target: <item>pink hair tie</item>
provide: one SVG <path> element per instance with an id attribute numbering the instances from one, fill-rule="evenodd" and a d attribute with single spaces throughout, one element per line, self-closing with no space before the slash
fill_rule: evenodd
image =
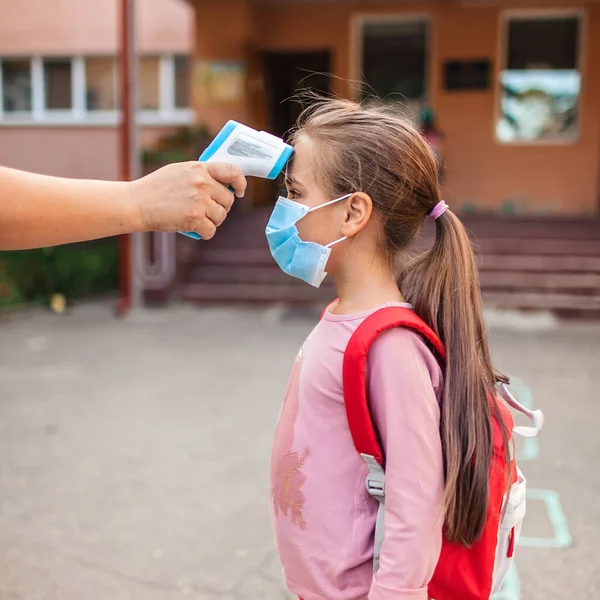
<path id="1" fill-rule="evenodd" d="M 436 220 L 445 213 L 448 208 L 448 206 L 444 200 L 441 200 L 432 210 L 428 215 L 428 216 L 434 220 Z"/>

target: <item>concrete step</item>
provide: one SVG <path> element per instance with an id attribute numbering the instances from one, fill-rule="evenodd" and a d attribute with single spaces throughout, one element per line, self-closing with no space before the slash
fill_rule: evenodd
<path id="1" fill-rule="evenodd" d="M 523 254 L 500 255 L 494 254 L 478 254 L 477 259 L 478 267 L 483 271 L 541 272 L 548 273 L 600 273 L 600 256 L 588 256 L 558 255 L 551 256 L 536 254 L 529 255 Z"/>
<path id="2" fill-rule="evenodd" d="M 181 286 L 179 295 L 184 300 L 197 303 L 217 303 L 274 304 L 280 303 L 293 304 L 324 304 L 335 299 L 335 291 L 332 286 L 323 286 L 317 289 L 305 284 L 300 286 L 291 284 L 287 286 L 275 284 L 231 283 L 186 283 Z"/>
<path id="3" fill-rule="evenodd" d="M 299 280 L 290 277 L 281 271 L 277 265 L 273 262 L 271 266 L 262 266 L 254 264 L 209 264 L 199 265 L 190 270 L 188 277 L 189 283 L 229 283 L 236 284 L 240 283 L 249 284 L 276 284 L 288 287 L 292 285 L 305 285 L 305 283 Z"/>
<path id="4" fill-rule="evenodd" d="M 584 239 L 539 239 L 529 238 L 525 239 L 509 238 L 479 238 L 473 239 L 474 251 L 479 254 L 502 255 L 522 255 L 557 256 L 600 256 L 600 231 L 599 238 L 590 240 Z"/>
<path id="5" fill-rule="evenodd" d="M 472 233 L 475 238 L 482 239 L 551 240 L 600 240 L 600 217 L 579 218 L 557 217 L 492 217 L 488 215 L 462 215 L 461 219 L 466 228 Z"/>
<path id="6" fill-rule="evenodd" d="M 238 265 L 277 266 L 267 246 L 261 247 L 237 247 L 235 240 L 230 240 L 230 247 L 214 247 L 211 242 L 205 243 L 201 241 L 188 240 L 193 244 L 179 244 L 177 249 L 178 265 L 192 271 L 195 266 L 206 265 Z"/>
<path id="7" fill-rule="evenodd" d="M 484 300 L 487 305 L 495 308 L 510 309 L 524 309 L 545 310 L 566 311 L 583 315 L 592 313 L 595 315 L 600 313 L 600 294 L 592 296 L 557 293 L 541 293 L 516 291 L 496 292 L 490 292 L 484 291 Z"/>
<path id="8" fill-rule="evenodd" d="M 499 271 L 480 271 L 480 283 L 483 290 L 509 290 L 513 289 L 545 291 L 564 291 L 596 293 L 600 296 L 600 273 L 574 273 Z"/>
<path id="9" fill-rule="evenodd" d="M 474 244 L 484 297 L 491 306 L 510 309 L 534 309 L 571 310 L 588 314 L 597 310 L 600 294 L 600 220 L 506 219 L 491 219 L 487 217 L 466 217 L 464 221 Z M 330 300 L 335 294 L 328 279 L 319 291 L 282 273 L 271 256 L 264 235 L 264 229 L 270 210 L 233 214 L 211 242 L 195 242 L 182 237 L 178 242 L 178 262 L 182 279 L 180 295 L 189 300 L 199 302 L 297 303 L 306 304 Z M 425 250 L 433 240 L 434 226 L 428 222 L 418 243 L 419 250 Z"/>

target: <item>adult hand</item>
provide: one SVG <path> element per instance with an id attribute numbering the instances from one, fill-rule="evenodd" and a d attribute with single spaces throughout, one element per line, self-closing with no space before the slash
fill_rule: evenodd
<path id="1" fill-rule="evenodd" d="M 244 195 L 247 184 L 246 179 L 239 169 L 231 164 L 219 163 L 201 163 L 196 160 L 168 165 L 140 179 L 130 183 L 133 201 L 139 210 L 143 230 L 150 231 L 156 230 L 173 232 L 178 231 L 195 232 L 205 240 L 211 239 L 215 234 L 217 227 L 221 225 L 227 216 L 236 196 L 240 198 Z M 230 185 L 235 191 L 235 195 L 228 189 Z"/>

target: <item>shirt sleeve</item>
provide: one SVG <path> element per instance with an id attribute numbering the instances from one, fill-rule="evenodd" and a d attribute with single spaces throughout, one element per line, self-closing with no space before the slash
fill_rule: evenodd
<path id="1" fill-rule="evenodd" d="M 422 339 L 416 334 L 406 329 L 395 329 L 384 333 L 375 341 L 369 354 L 367 369 L 369 400 L 375 424 L 380 435 L 386 458 L 386 495 L 384 540 L 381 551 L 379 570 L 374 577 L 368 600 L 428 600 L 427 587 L 433 575 L 441 550 L 444 515 L 443 510 L 444 475 L 440 430 L 440 399 L 443 385 L 441 369 Z"/>

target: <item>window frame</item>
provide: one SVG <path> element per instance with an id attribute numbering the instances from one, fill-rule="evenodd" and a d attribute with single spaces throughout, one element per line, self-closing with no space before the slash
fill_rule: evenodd
<path id="1" fill-rule="evenodd" d="M 585 41 L 587 37 L 587 14 L 585 8 L 550 8 L 546 9 L 512 9 L 500 11 L 498 26 L 498 36 L 497 65 L 495 71 L 494 94 L 494 109 L 492 121 L 492 136 L 495 143 L 500 147 L 529 146 L 562 146 L 575 145 L 580 141 L 582 128 L 583 106 L 583 95 L 585 79 Z M 502 91 L 500 83 L 500 76 L 506 69 L 508 61 L 508 54 L 509 22 L 517 20 L 525 21 L 539 19 L 559 19 L 576 18 L 579 22 L 579 36 L 576 50 L 577 54 L 576 66 L 580 76 L 580 92 L 578 100 L 578 110 L 576 130 L 573 135 L 566 137 L 545 138 L 532 140 L 523 140 L 501 141 L 497 135 L 497 125 L 501 109 L 502 97 Z"/>
<path id="2" fill-rule="evenodd" d="M 188 73 L 187 75 L 190 88 L 193 81 L 193 55 L 182 53 L 175 53 L 171 56 L 172 60 L 172 69 L 173 85 L 172 94 L 173 108 L 175 111 L 184 110 L 189 110 L 192 105 L 191 89 L 188 90 L 189 94 L 187 107 L 181 107 L 177 106 L 177 89 L 176 76 L 177 72 L 176 65 L 177 58 L 184 58 L 187 62 Z"/>
<path id="3" fill-rule="evenodd" d="M 3 122 L 12 123 L 24 120 L 30 121 L 32 119 L 33 111 L 33 92 L 32 90 L 31 106 L 31 110 L 27 111 L 9 111 L 8 113 L 4 111 L 4 91 L 3 87 L 4 83 L 3 74 L 3 66 L 4 62 L 29 62 L 30 82 L 31 89 L 33 86 L 33 71 L 31 57 L 15 55 L 13 56 L 7 56 L 0 60 L 0 123 Z"/>
<path id="4" fill-rule="evenodd" d="M 81 115 L 80 119 L 84 120 L 88 123 L 102 124 L 104 123 L 113 124 L 119 122 L 120 108 L 111 109 L 89 110 L 87 107 L 87 74 L 86 63 L 88 59 L 112 59 L 114 63 L 113 75 L 115 88 L 114 92 L 115 96 L 115 105 L 118 106 L 119 102 L 119 75 L 116 66 L 117 57 L 106 54 L 101 55 L 93 55 L 79 56 L 75 58 L 76 62 L 81 65 L 80 69 L 81 73 L 81 85 L 83 92 L 80 99 L 81 105 Z"/>
<path id="5" fill-rule="evenodd" d="M 119 126 L 121 115 L 120 108 L 112 110 L 88 110 L 86 102 L 87 83 L 86 76 L 86 60 L 97 58 L 113 58 L 117 63 L 118 57 L 105 54 L 61 56 L 55 55 L 39 56 L 5 55 L 0 57 L 0 127 L 35 126 Z M 186 55 L 181 53 L 165 54 L 144 54 L 139 57 L 152 56 L 159 58 L 159 110 L 137 110 L 136 121 L 139 126 L 158 126 L 191 125 L 195 120 L 195 114 L 192 108 L 175 108 L 175 56 Z M 3 63 L 15 60 L 29 62 L 31 78 L 31 111 L 5 112 L 3 90 Z M 45 106 L 45 93 L 44 60 L 62 59 L 71 61 L 71 91 L 72 105 L 71 109 L 50 109 Z M 118 76 L 115 68 L 115 83 L 118 96 Z"/>
<path id="6" fill-rule="evenodd" d="M 437 78 L 435 49 L 435 20 L 430 12 L 419 12 L 373 13 L 364 13 L 353 16 L 351 20 L 351 39 L 350 65 L 351 81 L 356 83 L 352 86 L 351 93 L 353 99 L 359 101 L 361 97 L 364 67 L 363 44 L 366 26 L 373 25 L 384 25 L 414 23 L 423 23 L 426 27 L 426 37 L 425 41 L 427 50 L 425 76 L 425 103 L 432 108 L 436 98 L 434 90 Z"/>
<path id="7" fill-rule="evenodd" d="M 41 100 L 41 106 L 40 115 L 50 120 L 58 119 L 59 121 L 71 117 L 75 111 L 76 101 L 76 89 L 74 60 L 71 56 L 57 55 L 47 55 L 39 58 L 41 67 L 41 75 L 37 73 L 38 66 L 33 67 L 33 60 L 32 67 L 34 71 L 34 78 L 32 81 L 32 96 L 35 97 L 33 90 L 34 85 L 33 82 L 37 77 L 41 77 L 41 86 L 40 90 Z M 63 109 L 49 108 L 46 104 L 46 88 L 45 63 L 53 61 L 67 63 L 70 67 L 70 76 L 71 88 L 70 92 L 71 108 Z"/>

